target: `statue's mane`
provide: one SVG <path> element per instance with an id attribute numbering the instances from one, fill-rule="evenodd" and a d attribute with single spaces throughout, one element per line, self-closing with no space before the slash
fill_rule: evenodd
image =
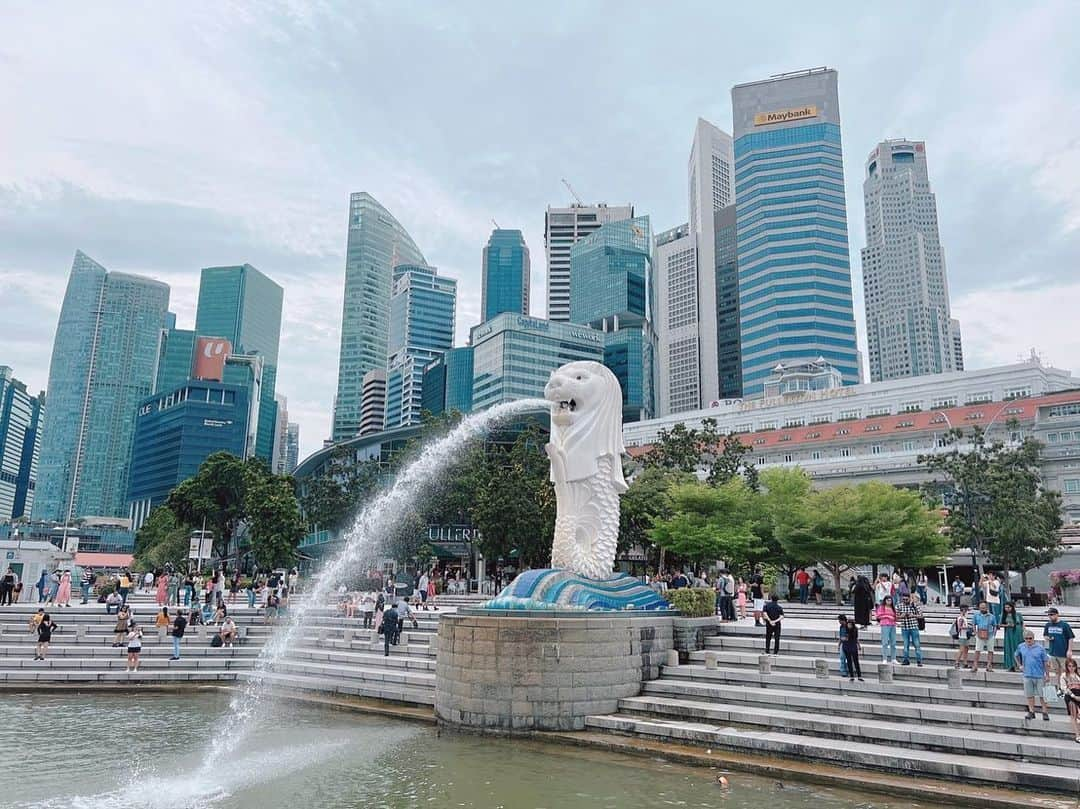
<path id="1" fill-rule="evenodd" d="M 622 433 L 622 393 L 618 380 L 608 368 L 597 362 L 581 362 L 591 374 L 587 389 L 590 394 L 584 408 L 574 418 L 570 424 L 560 424 L 553 419 L 551 431 L 552 444 L 564 453 L 567 480 L 581 480 L 595 475 L 599 469 L 598 460 L 605 455 L 612 457 L 611 476 L 618 490 L 625 490 L 626 485 L 623 477 L 621 457 L 625 450 Z"/>

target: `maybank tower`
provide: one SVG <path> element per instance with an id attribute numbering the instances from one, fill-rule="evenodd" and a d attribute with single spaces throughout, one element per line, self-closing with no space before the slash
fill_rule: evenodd
<path id="1" fill-rule="evenodd" d="M 780 365 L 786 368 L 824 361 L 836 370 L 844 384 L 858 384 L 860 376 L 852 295 L 836 70 L 819 68 L 734 86 L 732 90 L 740 332 L 743 396 L 761 396 L 765 382 Z"/>

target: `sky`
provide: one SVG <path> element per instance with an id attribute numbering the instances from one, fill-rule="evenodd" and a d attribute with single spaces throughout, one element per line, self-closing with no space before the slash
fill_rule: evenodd
<path id="1" fill-rule="evenodd" d="M 697 117 L 731 131 L 731 85 L 824 64 L 838 70 L 856 319 L 865 349 L 859 249 L 865 245 L 861 181 L 867 154 L 884 138 L 925 139 L 955 317 L 961 320 L 968 368 L 1012 363 L 1035 347 L 1045 362 L 1080 373 L 1080 82 L 1080 4 L 908 2 L 890 7 L 864 3 L 568 2 L 523 3 L 287 2 L 4 3 L 0 33 L 0 359 L 34 390 L 46 387 L 53 335 L 74 251 L 79 248 L 109 269 L 145 274 L 169 283 L 179 327 L 193 327 L 200 267 L 250 262 L 285 287 L 284 321 L 277 385 L 301 431 L 302 456 L 318 449 L 328 433 L 336 382 L 349 193 L 367 190 L 394 213 L 439 272 L 459 278 L 458 345 L 479 318 L 481 252 L 493 226 L 522 229 L 532 257 L 532 314 L 544 315 L 543 210 L 571 202 L 563 177 L 585 202 L 633 203 L 658 232 L 687 220 L 686 162 Z"/>

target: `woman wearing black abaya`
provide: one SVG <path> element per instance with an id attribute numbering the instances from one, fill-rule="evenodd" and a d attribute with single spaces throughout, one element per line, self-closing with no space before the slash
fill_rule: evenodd
<path id="1" fill-rule="evenodd" d="M 873 589 L 868 580 L 865 576 L 859 576 L 854 589 L 854 616 L 856 623 L 865 628 L 870 624 L 870 615 L 873 604 Z"/>

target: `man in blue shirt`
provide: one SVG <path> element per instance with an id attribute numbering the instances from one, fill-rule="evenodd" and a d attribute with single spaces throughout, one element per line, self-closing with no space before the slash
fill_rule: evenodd
<path id="1" fill-rule="evenodd" d="M 1067 658 L 1072 656 L 1074 633 L 1069 624 L 1060 619 L 1059 612 L 1054 606 L 1047 610 L 1048 620 L 1044 627 L 1043 636 L 1049 640 L 1049 652 L 1055 673 L 1059 676 L 1065 671 L 1065 662 Z"/>
<path id="2" fill-rule="evenodd" d="M 1034 633 L 1030 630 L 1024 630 L 1024 643 L 1019 646 L 1015 654 L 1015 662 L 1021 665 L 1023 670 L 1024 692 L 1027 702 L 1028 711 L 1026 719 L 1035 719 L 1035 698 L 1039 697 L 1042 702 L 1042 714 L 1045 721 L 1049 721 L 1050 717 L 1043 689 L 1045 683 L 1050 681 L 1050 673 L 1047 667 L 1049 656 L 1045 648 L 1041 645 L 1035 643 Z"/>
<path id="3" fill-rule="evenodd" d="M 998 623 L 995 615 L 990 611 L 988 603 L 984 600 L 979 604 L 979 611 L 975 613 L 972 619 L 972 623 L 975 629 L 975 655 L 973 663 L 973 671 L 978 671 L 981 651 L 985 651 L 987 655 L 986 672 L 993 671 L 993 654 L 995 639 Z"/>

